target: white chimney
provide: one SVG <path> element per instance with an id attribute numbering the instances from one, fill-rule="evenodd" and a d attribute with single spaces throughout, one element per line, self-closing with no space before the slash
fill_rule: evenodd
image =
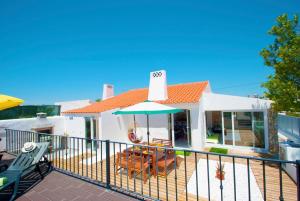
<path id="1" fill-rule="evenodd" d="M 104 100 L 110 98 L 114 96 L 114 89 L 113 85 L 109 84 L 104 84 L 103 87 L 103 91 L 102 100 Z"/>
<path id="2" fill-rule="evenodd" d="M 161 71 L 150 72 L 150 80 L 148 96 L 148 100 L 153 101 L 157 101 L 169 99 L 168 98 L 167 84 L 166 71 L 164 70 L 159 70 Z"/>

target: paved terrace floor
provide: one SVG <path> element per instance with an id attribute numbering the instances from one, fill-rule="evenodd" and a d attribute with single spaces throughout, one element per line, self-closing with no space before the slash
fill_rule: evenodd
<path id="1" fill-rule="evenodd" d="M 106 189 L 73 177 L 67 175 L 56 171 L 51 171 L 42 181 L 38 174 L 32 174 L 25 178 L 20 184 L 20 191 L 18 196 L 17 201 L 99 201 L 132 201 L 137 200 L 114 191 L 106 191 Z M 0 194 L 0 200 L 4 201 L 9 199 L 11 194 L 10 192 L 5 192 Z M 3 160 L 3 162 L 8 164 L 12 161 L 13 157 L 9 155 L 5 154 Z"/>
<path id="2" fill-rule="evenodd" d="M 135 199 L 113 191 L 107 191 L 103 188 L 75 178 L 55 171 L 53 171 L 48 175 L 44 179 L 29 191 L 17 199 L 17 201 L 95 201 L 99 200 L 104 201 L 130 201 Z"/>

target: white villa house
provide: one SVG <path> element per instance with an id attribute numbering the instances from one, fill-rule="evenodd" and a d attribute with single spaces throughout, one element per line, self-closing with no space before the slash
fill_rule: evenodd
<path id="1" fill-rule="evenodd" d="M 52 134 L 65 135 L 76 137 L 83 137 L 95 139 L 129 142 L 128 135 L 129 131 L 134 130 L 137 136 L 142 137 L 143 141 L 147 141 L 146 130 L 146 116 L 142 115 L 115 115 L 112 113 L 118 110 L 144 101 L 149 100 L 184 110 L 181 113 L 171 114 L 150 115 L 150 138 L 158 138 L 171 140 L 173 145 L 177 147 L 190 148 L 200 150 L 207 146 L 237 148 L 240 149 L 260 151 L 269 151 L 268 110 L 271 104 L 270 100 L 218 94 L 212 92 L 209 81 L 167 85 L 166 72 L 162 71 L 150 72 L 150 81 L 149 88 L 135 89 L 116 95 L 114 93 L 114 89 L 113 85 L 104 84 L 102 101 L 94 103 L 88 100 L 60 102 L 55 104 L 61 105 L 61 116 L 43 118 L 37 117 L 38 118 L 10 120 L 4 120 L 0 121 L 0 132 L 3 139 L 4 137 L 4 128 L 33 131 Z M 0 144 L 1 149 L 1 143 L 5 142 L 4 138 Z"/>
<path id="2" fill-rule="evenodd" d="M 150 138 L 159 138 L 172 140 L 173 146 L 178 147 L 191 148 L 200 150 L 206 146 L 223 147 L 249 149 L 257 151 L 266 151 L 269 149 L 268 130 L 268 112 L 271 102 L 268 100 L 236 96 L 217 94 L 212 92 L 209 81 L 198 82 L 170 85 L 167 84 L 165 71 L 150 72 L 150 83 L 149 88 L 133 89 L 118 95 L 114 95 L 114 89 L 112 85 L 104 85 L 103 92 L 103 98 L 101 102 L 97 102 L 81 108 L 66 111 L 62 114 L 65 118 L 64 122 L 65 132 L 70 136 L 85 137 L 95 139 L 120 141 L 129 142 L 128 135 L 129 130 L 135 130 L 136 134 L 141 137 L 146 141 L 146 117 L 143 115 L 114 115 L 112 113 L 118 110 L 146 100 L 150 100 L 184 110 L 182 112 L 174 114 L 154 115 L 150 115 Z"/>

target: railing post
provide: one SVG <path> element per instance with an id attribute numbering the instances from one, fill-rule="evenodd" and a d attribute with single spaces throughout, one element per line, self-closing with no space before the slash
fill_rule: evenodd
<path id="1" fill-rule="evenodd" d="M 40 135 L 37 131 L 36 136 L 37 134 L 37 142 L 40 143 Z"/>
<path id="2" fill-rule="evenodd" d="M 8 135 L 9 135 L 8 132 L 9 132 L 8 129 L 5 129 L 5 133 L 6 137 L 5 135 L 6 140 L 5 143 L 6 143 L 5 147 L 5 151 L 8 152 L 9 152 L 9 146 L 8 148 L 9 143 L 8 140 L 9 142 Z"/>
<path id="3" fill-rule="evenodd" d="M 109 189 L 111 188 L 110 183 L 110 141 L 108 140 L 106 140 L 106 188 Z"/>
<path id="4" fill-rule="evenodd" d="M 300 160 L 296 160 L 296 164 L 297 178 L 297 200 L 300 201 Z"/>

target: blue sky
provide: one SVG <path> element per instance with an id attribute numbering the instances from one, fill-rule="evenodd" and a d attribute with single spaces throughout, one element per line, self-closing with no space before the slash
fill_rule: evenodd
<path id="1" fill-rule="evenodd" d="M 225 1 L 221 0 L 159 1 L 130 0 L 102 1 L 97 0 L 31 1 L 4 0 L 0 2 L 0 93 L 16 96 L 24 99 L 26 104 L 50 104 L 56 101 L 82 99 L 95 99 L 101 96 L 103 83 L 110 83 L 115 85 L 116 94 L 129 89 L 148 86 L 150 71 L 162 69 L 167 70 L 168 84 L 209 80 L 214 92 L 238 95 L 259 94 L 263 93 L 259 83 L 264 82 L 272 70 L 264 66 L 259 51 L 274 40 L 266 32 L 275 22 L 275 18 L 282 13 L 300 13 L 300 2 L 295 0 L 282 1 L 266 0 L 237 1 L 233 0 Z"/>

